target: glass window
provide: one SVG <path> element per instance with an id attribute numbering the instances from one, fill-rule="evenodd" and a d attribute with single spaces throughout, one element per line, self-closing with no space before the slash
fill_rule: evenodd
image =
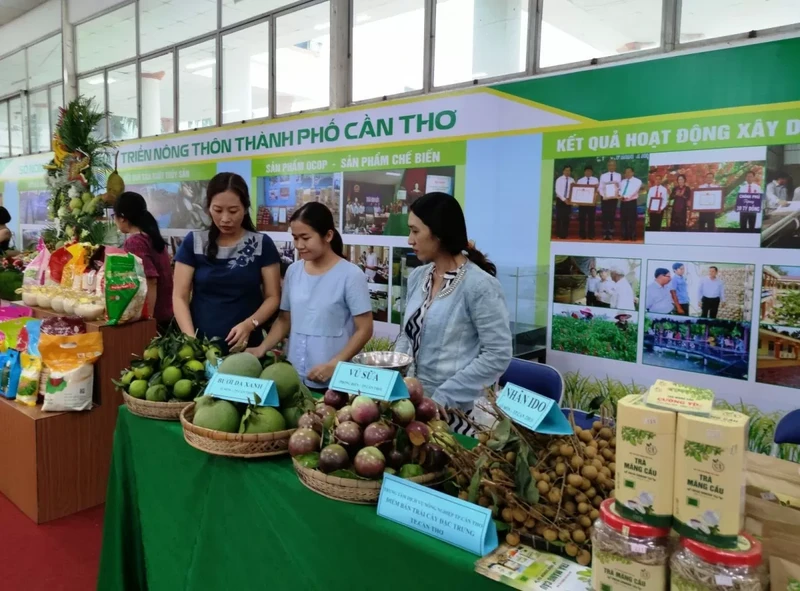
<path id="1" fill-rule="evenodd" d="M 354 0 L 353 23 L 353 100 L 357 101 L 422 89 L 424 62 L 424 0 Z"/>
<path id="2" fill-rule="evenodd" d="M 216 125 L 216 53 L 215 40 L 211 40 L 179 50 L 179 130 L 185 130 L 212 126 Z"/>
<path id="3" fill-rule="evenodd" d="M 227 123 L 269 116 L 269 22 L 261 24 L 241 30 L 223 37 L 223 99 L 222 122 Z"/>
<path id="4" fill-rule="evenodd" d="M 749 0 L 745 2 L 727 2 L 723 0 L 682 0 L 681 9 L 680 42 L 685 43 L 735 34 L 793 24 L 800 23 L 800 13 L 796 0 Z M 724 18 L 719 17 L 724 14 Z"/>
<path id="5" fill-rule="evenodd" d="M 251 18 L 274 11 L 279 8 L 292 4 L 295 0 L 222 0 L 222 22 L 223 26 L 227 26 Z"/>
<path id="6" fill-rule="evenodd" d="M 526 66 L 526 51 L 528 23 L 527 0 L 436 0 L 434 86 L 441 86 L 524 71 Z"/>
<path id="7" fill-rule="evenodd" d="M 51 114 L 51 121 L 54 129 L 60 118 L 60 113 L 59 109 L 64 106 L 63 91 L 63 85 L 59 83 L 58 85 L 52 86 L 49 91 L 49 95 Z"/>
<path id="8" fill-rule="evenodd" d="M 23 107 L 21 99 L 17 98 L 9 100 L 10 123 L 11 135 L 11 152 L 12 156 L 23 154 L 24 149 L 23 140 Z"/>
<path id="9" fill-rule="evenodd" d="M 27 79 L 25 63 L 25 51 L 20 51 L 1 60 L 0 61 L 0 95 L 6 95 L 26 88 Z"/>
<path id="10" fill-rule="evenodd" d="M 62 38 L 60 33 L 32 46 L 27 49 L 28 59 L 28 88 L 35 88 L 62 79 Z"/>
<path id="11" fill-rule="evenodd" d="M 282 114 L 329 106 L 330 92 L 330 10 L 329 1 L 278 17 L 276 23 L 276 55 L 277 113 Z"/>
<path id="12" fill-rule="evenodd" d="M 48 102 L 48 98 L 49 92 L 47 88 L 37 92 L 31 93 L 28 98 L 29 110 L 29 120 L 31 147 L 31 152 L 41 152 L 50 150 L 50 112 Z"/>
<path id="13" fill-rule="evenodd" d="M 634 3 L 580 3 L 569 0 L 544 0 L 543 18 L 541 33 L 540 68 L 591 60 L 595 58 L 606 57 L 660 47 L 661 33 L 662 0 L 639 0 Z"/>
<path id="14" fill-rule="evenodd" d="M 94 108 L 104 112 L 107 110 L 105 102 L 104 81 L 104 73 L 100 73 L 93 75 L 78 79 L 78 93 L 85 97 L 94 99 Z M 95 135 L 102 138 L 106 137 L 106 121 L 104 117 L 95 130 Z"/>
<path id="15" fill-rule="evenodd" d="M 10 156 L 9 120 L 8 107 L 8 101 L 0 102 L 0 157 L 6 157 Z"/>
<path id="16" fill-rule="evenodd" d="M 191 39 L 215 30 L 217 26 L 217 0 L 139 0 L 140 14 L 140 52 L 144 54 L 174 44 Z"/>
<path id="17" fill-rule="evenodd" d="M 138 137 L 139 131 L 136 74 L 136 67 L 134 63 L 117 69 L 108 71 L 107 79 L 108 91 L 109 128 L 110 140 L 119 141 Z"/>
<path id="18" fill-rule="evenodd" d="M 141 63 L 141 94 L 142 110 L 141 133 L 142 137 L 158 135 L 175 131 L 174 94 L 174 75 L 173 52 Z"/>
<path id="19" fill-rule="evenodd" d="M 76 62 L 78 72 L 84 72 L 134 57 L 136 53 L 135 26 L 135 4 L 131 4 L 77 26 L 75 31 L 76 51 Z"/>

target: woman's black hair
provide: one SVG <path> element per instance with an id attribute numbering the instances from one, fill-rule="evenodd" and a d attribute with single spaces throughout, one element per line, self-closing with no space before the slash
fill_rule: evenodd
<path id="1" fill-rule="evenodd" d="M 114 209 L 115 216 L 119 217 L 127 221 L 149 237 L 155 251 L 159 253 L 163 251 L 166 246 L 166 243 L 160 232 L 158 225 L 153 215 L 148 211 L 146 203 L 143 197 L 139 193 L 133 192 L 124 192 L 115 200 Z"/>
<path id="2" fill-rule="evenodd" d="M 340 257 L 344 258 L 344 253 L 343 242 L 340 233 L 336 230 L 333 216 L 329 208 L 323 204 L 318 202 L 310 202 L 305 204 L 295 211 L 290 218 L 289 223 L 299 221 L 309 226 L 323 238 L 327 235 L 329 231 L 333 231 L 333 237 L 330 242 L 331 250 Z"/>
<path id="3" fill-rule="evenodd" d="M 11 221 L 11 217 L 10 214 L 6 208 L 2 206 L 0 206 L 0 224 L 7 224 Z"/>
<path id="4" fill-rule="evenodd" d="M 209 183 L 206 194 L 206 208 L 210 213 L 211 202 L 215 196 L 229 190 L 238 196 L 245 211 L 242 226 L 246 231 L 257 232 L 252 220 L 250 213 L 251 204 L 248 185 L 240 175 L 228 172 L 223 172 L 214 176 Z M 219 248 L 217 241 L 220 235 L 220 230 L 214 223 L 212 219 L 209 231 L 209 239 L 206 254 L 207 258 L 212 262 L 216 260 Z"/>
<path id="5" fill-rule="evenodd" d="M 439 241 L 441 249 L 454 256 L 465 252 L 468 259 L 490 275 L 496 276 L 496 266 L 488 260 L 486 256 L 475 248 L 468 238 L 465 219 L 461 206 L 453 196 L 439 192 L 434 192 L 423 195 L 410 206 L 410 211 L 422 221 Z"/>

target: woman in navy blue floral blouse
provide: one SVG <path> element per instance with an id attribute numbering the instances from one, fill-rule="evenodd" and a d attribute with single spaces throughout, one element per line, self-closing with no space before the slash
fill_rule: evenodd
<path id="1" fill-rule="evenodd" d="M 194 335 L 196 331 L 202 336 L 217 337 L 222 340 L 223 349 L 238 350 L 259 345 L 262 340 L 261 330 L 256 330 L 276 312 L 280 302 L 280 258 L 274 243 L 267 235 L 257 232 L 250 216 L 250 200 L 248 186 L 242 177 L 233 173 L 219 173 L 210 181 L 207 191 L 206 205 L 212 220 L 210 230 L 190 232 L 182 242 L 175 257 L 173 308 L 178 325 L 185 334 Z"/>

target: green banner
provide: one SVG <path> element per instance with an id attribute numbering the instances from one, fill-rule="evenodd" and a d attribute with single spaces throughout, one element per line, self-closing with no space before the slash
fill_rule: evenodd
<path id="1" fill-rule="evenodd" d="M 217 172 L 216 163 L 208 163 L 176 165 L 172 166 L 122 170 L 120 172 L 127 186 L 133 185 L 202 180 L 210 180 Z"/>
<path id="2" fill-rule="evenodd" d="M 252 176 L 257 177 L 296 174 L 311 174 L 388 169 L 404 169 L 459 165 L 464 164 L 466 160 L 466 142 L 452 142 L 410 146 L 376 147 L 369 149 L 323 152 L 303 155 L 252 159 Z"/>
<path id="3" fill-rule="evenodd" d="M 42 169 L 42 175 L 33 178 L 20 179 L 17 183 L 18 191 L 44 191 L 48 190 L 48 187 L 44 177 L 44 172 Z"/>
<path id="4" fill-rule="evenodd" d="M 603 155 L 614 155 L 631 152 L 661 152 L 798 143 L 800 139 L 800 121 L 798 110 L 788 110 L 718 116 L 699 116 L 673 120 L 599 127 L 588 127 L 544 134 L 543 157 L 555 159 L 572 156 Z"/>

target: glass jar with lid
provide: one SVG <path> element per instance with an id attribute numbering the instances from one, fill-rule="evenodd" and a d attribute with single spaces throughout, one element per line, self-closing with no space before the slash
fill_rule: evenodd
<path id="1" fill-rule="evenodd" d="M 600 515 L 594 525 L 592 535 L 592 564 L 593 590 L 606 589 L 640 591 L 665 591 L 667 587 L 670 546 L 670 529 L 651 526 L 631 521 L 619 515 L 616 509 L 614 499 L 608 499 L 600 506 Z"/>
<path id="2" fill-rule="evenodd" d="M 761 591 L 768 588 L 769 579 L 766 568 L 763 564 L 761 543 L 747 534 L 743 533 L 739 535 L 736 549 L 721 549 L 686 538 L 681 538 L 679 551 L 675 552 L 670 561 L 671 577 L 671 588 L 678 591 L 700 589 L 711 591 Z"/>

